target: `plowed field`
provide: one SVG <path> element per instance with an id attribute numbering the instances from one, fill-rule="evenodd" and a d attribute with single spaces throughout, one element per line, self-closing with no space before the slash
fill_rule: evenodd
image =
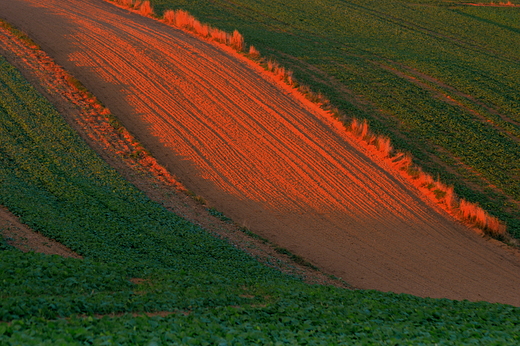
<path id="1" fill-rule="evenodd" d="M 516 255 L 480 237 L 425 200 L 395 172 L 376 162 L 315 107 L 283 88 L 254 66 L 235 54 L 151 19 L 142 17 L 100 0 L 2 0 L 0 16 L 26 32 L 61 65 L 71 72 L 118 116 L 126 127 L 183 183 L 229 217 L 357 287 L 440 298 L 482 300 L 520 305 L 520 261 Z"/>

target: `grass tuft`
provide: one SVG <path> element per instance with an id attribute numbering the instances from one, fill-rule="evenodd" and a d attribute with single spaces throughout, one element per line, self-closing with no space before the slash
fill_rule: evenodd
<path id="1" fill-rule="evenodd" d="M 139 8 L 139 13 L 144 16 L 152 16 L 154 13 L 153 9 L 150 3 L 151 2 L 147 0 L 143 2 Z"/>
<path id="2" fill-rule="evenodd" d="M 284 248 L 280 247 L 275 247 L 275 251 L 281 254 L 283 254 L 287 256 L 296 263 L 300 265 L 305 266 L 314 270 L 319 270 L 319 268 L 318 268 L 307 261 L 302 257 L 294 254 L 292 253 L 288 250 Z"/>
<path id="3" fill-rule="evenodd" d="M 259 51 L 252 45 L 250 45 L 249 49 L 249 53 L 248 53 L 250 58 L 255 59 L 261 58 L 260 57 L 261 55 Z"/>
<path id="4" fill-rule="evenodd" d="M 235 29 L 231 37 L 231 41 L 230 43 L 233 48 L 238 52 L 239 52 L 243 51 L 244 47 L 244 39 L 242 35 L 236 30 Z"/>
<path id="5" fill-rule="evenodd" d="M 496 217 L 492 216 L 482 208 L 475 204 L 459 198 L 455 193 L 453 187 L 444 184 L 423 171 L 420 167 L 413 165 L 413 161 L 411 155 L 393 150 L 390 139 L 386 137 L 372 133 L 366 120 L 361 121 L 355 118 L 347 128 L 353 136 L 381 155 L 398 170 L 404 172 L 407 178 L 416 186 L 423 191 L 425 195 L 430 197 L 452 215 L 474 227 L 478 228 L 485 234 L 499 240 L 507 240 L 510 238 L 507 232 L 505 224 L 501 223 Z"/>

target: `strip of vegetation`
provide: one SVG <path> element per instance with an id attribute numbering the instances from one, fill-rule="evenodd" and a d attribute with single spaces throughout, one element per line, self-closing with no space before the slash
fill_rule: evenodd
<path id="1" fill-rule="evenodd" d="M 488 212 L 506 222 L 510 233 L 516 237 L 520 237 L 520 139 L 519 111 L 520 107 L 520 93 L 515 86 L 518 79 L 520 49 L 514 42 L 518 41 L 517 9 L 513 7 L 477 7 L 431 0 L 370 2 L 354 0 L 347 1 L 329 0 L 318 3 L 310 1 L 276 1 L 265 4 L 250 0 L 239 0 L 232 3 L 223 0 L 211 1 L 153 0 L 153 7 L 159 16 L 169 9 L 184 9 L 210 25 L 230 31 L 237 29 L 261 51 L 294 71 L 294 77 L 327 97 L 344 115 L 369 120 L 372 130 L 391 138 L 394 149 L 411 153 L 415 161 L 427 173 L 454 187 L 454 192 L 468 201 L 479 204 Z"/>
<path id="2" fill-rule="evenodd" d="M 23 32 L 14 27 L 5 21 L 0 19 L 0 27 L 4 28 L 8 30 L 19 39 L 24 42 L 32 49 L 40 49 L 40 47 L 31 39 Z"/>
<path id="3" fill-rule="evenodd" d="M 283 344 L 420 344 L 467 344 L 484 342 L 489 345 L 514 344 L 519 342 L 519 308 L 496 304 L 462 302 L 446 300 L 423 299 L 407 295 L 398 295 L 372 291 L 352 291 L 329 287 L 304 285 L 295 281 L 278 281 L 245 290 L 233 300 L 225 298 L 226 290 L 234 288 L 229 283 L 207 273 L 202 277 L 168 275 L 149 279 L 148 283 L 138 285 L 143 291 L 136 294 L 129 291 L 131 285 L 124 280 L 124 270 L 93 262 L 38 254 L 2 251 L 3 260 L 16 260 L 1 267 L 10 273 L 6 291 L 10 301 L 16 299 L 21 316 L 29 304 L 36 310 L 35 317 L 21 318 L 13 315 L 9 323 L 0 322 L 0 343 L 13 345 L 92 344 L 193 344 L 197 345 L 220 344 L 276 345 Z M 145 311 L 156 297 L 161 297 L 160 290 L 167 290 L 172 301 L 179 304 L 165 317 L 126 314 L 118 317 L 93 316 L 92 310 L 108 314 L 114 305 L 124 311 L 129 299 L 140 300 L 141 306 L 131 306 L 134 311 Z M 67 319 L 46 317 L 45 313 L 57 313 L 65 315 L 72 313 Z M 2 297 L 2 309 L 10 305 L 4 303 L 5 293 Z M 219 287 L 221 296 L 211 294 Z M 87 316 L 78 312 L 91 309 Z"/>
<path id="4" fill-rule="evenodd" d="M 214 263 L 216 272 L 220 272 L 229 266 L 217 262 L 221 260 L 237 260 L 244 256 L 237 251 L 235 255 L 227 252 L 224 244 L 216 240 L 197 227 L 179 218 L 153 203 L 135 188 L 124 181 L 85 145 L 48 104 L 22 81 L 13 68 L 8 67 L 4 62 L 2 66 L 2 80 L 4 87 L 0 92 L 0 105 L 3 119 L 0 125 L 0 180 L 0 203 L 6 206 L 21 218 L 29 226 L 83 254 L 92 258 L 128 264 L 129 259 L 136 268 L 175 267 L 191 266 L 197 262 L 190 257 L 204 255 L 207 261 Z M 201 249 L 185 253 L 182 246 L 190 242 L 199 243 Z M 182 260 L 170 260 L 168 253 L 184 253 Z"/>
<path id="5" fill-rule="evenodd" d="M 301 265 L 306 266 L 310 268 L 315 270 L 319 270 L 320 269 L 310 263 L 300 256 L 296 255 L 292 253 L 288 250 L 284 248 L 279 247 L 275 247 L 275 251 L 281 254 L 287 255 L 290 258 L 296 263 L 297 263 Z"/>
<path id="6" fill-rule="evenodd" d="M 255 344 L 424 343 L 467 343 L 484 341 L 489 344 L 515 344 L 520 334 L 520 309 L 505 305 L 428 299 L 371 291 L 351 291 L 332 287 L 312 286 L 261 265 L 249 256 L 153 203 L 96 156 L 63 120 L 51 105 L 30 86 L 15 69 L 0 57 L 0 201 L 32 228 L 63 243 L 83 256 L 84 260 L 6 250 L 0 253 L 0 344 L 26 345 L 85 344 L 115 343 L 120 344 Z M 98 318 L 96 314 L 148 312 L 168 311 L 174 313 L 166 317 L 152 317 L 128 315 Z"/>
<path id="7" fill-rule="evenodd" d="M 208 208 L 207 210 L 209 214 L 218 218 L 222 221 L 225 222 L 232 222 L 232 219 L 231 219 L 223 214 L 223 213 L 219 211 L 214 208 Z"/>

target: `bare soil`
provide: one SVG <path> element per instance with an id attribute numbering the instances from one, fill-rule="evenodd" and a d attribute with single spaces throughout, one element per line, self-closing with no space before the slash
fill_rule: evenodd
<path id="1" fill-rule="evenodd" d="M 7 243 L 25 252 L 32 251 L 51 255 L 53 254 L 65 257 L 82 258 L 77 254 L 62 244 L 57 242 L 29 229 L 25 224 L 21 223 L 17 217 L 11 213 L 5 208 L 0 206 L 0 235 L 5 239 Z"/>
<path id="2" fill-rule="evenodd" d="M 116 115 L 130 132 L 188 189 L 204 197 L 208 204 L 254 232 L 306 259 L 314 265 L 345 280 L 356 287 L 439 298 L 482 300 L 520 306 L 520 260 L 514 253 L 483 238 L 451 217 L 423 196 L 394 170 L 378 160 L 347 135 L 341 126 L 320 109 L 264 73 L 262 69 L 235 53 L 149 18 L 142 17 L 99 0 L 71 0 L 66 2 L 55 0 L 11 0 L 3 5 L 0 16 L 26 32 L 60 65 L 73 74 Z"/>
<path id="3" fill-rule="evenodd" d="M 261 262 L 288 274 L 301 278 L 309 284 L 333 285 L 338 287 L 353 288 L 342 280 L 331 276 L 287 254 L 281 253 L 279 248 L 268 241 L 251 236 L 248 230 L 228 220 L 224 221 L 220 217 L 211 215 L 202 197 L 191 194 L 145 150 L 125 128 L 116 128 L 110 124 L 108 116 L 110 112 L 90 93 L 78 89 L 69 74 L 29 40 L 21 40 L 8 30 L 0 27 L 0 52 L 11 64 L 15 65 L 34 86 L 51 101 L 65 119 L 102 158 L 150 198 L 161 204 L 169 210 L 202 227 L 213 235 L 227 239 L 233 245 L 247 252 Z M 58 242 L 32 230 L 4 207 L 0 206 L 0 232 L 9 244 L 25 252 L 30 251 L 78 258 L 82 257 Z M 138 278 L 129 280 L 136 284 L 143 280 Z"/>

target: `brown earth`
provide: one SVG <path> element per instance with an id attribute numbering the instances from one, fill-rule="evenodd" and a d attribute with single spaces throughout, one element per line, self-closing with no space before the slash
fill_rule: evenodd
<path id="1" fill-rule="evenodd" d="M 33 231 L 24 224 L 20 222 L 18 218 L 7 210 L 5 207 L 0 206 L 0 235 L 5 239 L 8 244 L 18 248 L 26 253 L 30 251 L 48 254 L 54 254 L 66 257 L 80 258 L 82 257 L 63 245 L 38 233 Z"/>
<path id="2" fill-rule="evenodd" d="M 148 18 L 142 17 L 99 0 L 71 0 L 66 2 L 54 0 L 12 0 L 3 2 L 0 16 L 26 32 L 47 52 L 91 90 L 123 123 L 187 188 L 204 197 L 209 204 L 243 225 L 357 287 L 439 298 L 483 300 L 520 306 L 520 261 L 514 254 L 482 238 L 435 206 L 389 167 L 375 160 L 322 111 L 264 74 L 260 68 L 228 50 Z"/>
<path id="3" fill-rule="evenodd" d="M 44 52 L 21 32 L 22 38 L 18 37 L 5 22 L 0 21 L 0 54 L 21 71 L 25 78 L 57 108 L 65 119 L 92 148 L 110 165 L 153 200 L 161 204 L 167 209 L 200 226 L 213 235 L 227 239 L 232 245 L 239 248 L 253 256 L 259 261 L 284 273 L 298 277 L 310 284 L 321 284 L 347 288 L 353 288 L 341 279 L 329 275 L 292 256 L 275 245 L 248 232 L 248 230 L 228 220 L 221 220 L 222 216 L 211 214 L 201 197 L 190 195 L 184 186 L 180 183 L 150 156 L 124 127 L 114 127 L 110 122 L 108 109 L 101 106 L 96 98 L 87 91 L 80 90 L 69 74 L 59 66 Z M 63 245 L 32 230 L 4 207 L 0 206 L 0 232 L 8 244 L 25 251 L 31 251 L 68 257 L 82 258 Z M 137 285 L 143 279 L 131 279 Z"/>

